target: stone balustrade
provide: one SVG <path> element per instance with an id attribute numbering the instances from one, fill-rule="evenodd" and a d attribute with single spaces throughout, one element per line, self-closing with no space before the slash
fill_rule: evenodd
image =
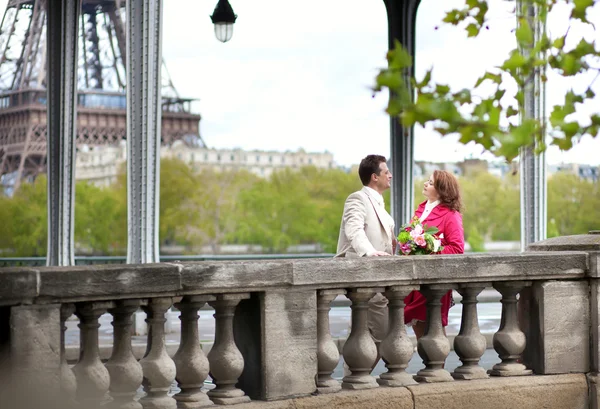
<path id="1" fill-rule="evenodd" d="M 457 393 L 486 396 L 497 390 L 533 384 L 549 403 L 545 407 L 558 407 L 570 398 L 570 408 L 595 407 L 595 389 L 598 364 L 598 330 L 589 323 L 598 321 L 598 298 L 590 288 L 597 289 L 598 265 L 596 258 L 600 243 L 590 251 L 568 251 L 571 247 L 525 253 L 366 258 L 358 259 L 238 261 L 0 269 L 0 402 L 10 402 L 15 409 L 46 408 L 198 408 L 213 405 L 283 408 L 291 398 L 302 407 L 326 406 L 351 401 L 348 407 L 379 407 L 378 399 L 394 399 L 398 407 L 439 407 L 432 403 L 443 389 L 454 397 Z M 502 322 L 492 341 L 501 361 L 487 372 L 478 363 L 485 349 L 485 339 L 480 333 L 476 308 L 478 295 L 486 286 L 493 286 L 502 294 Z M 417 346 L 424 366 L 414 377 L 405 370 L 414 352 L 403 321 L 404 298 L 412 289 L 419 289 L 427 299 L 427 329 Z M 351 299 L 353 326 L 342 352 L 348 370 L 342 381 L 331 378 L 340 356 L 329 331 L 330 302 L 341 293 Z M 444 364 L 451 348 L 440 320 L 440 297 L 451 288 L 461 293 L 463 305 L 461 327 L 453 347 L 463 364 L 450 373 Z M 383 293 L 389 300 L 389 332 L 378 348 L 367 331 L 367 302 L 375 293 Z M 66 363 L 64 348 L 65 320 L 73 313 L 79 318 L 81 346 L 79 360 L 73 367 Z M 139 307 L 146 313 L 148 328 L 146 355 L 138 362 L 133 355 L 131 341 L 132 316 Z M 215 309 L 215 340 L 207 356 L 199 345 L 198 310 L 208 303 Z M 181 340 L 176 354 L 171 358 L 165 350 L 165 312 L 174 305 L 181 313 Z M 105 311 L 113 315 L 113 350 L 110 359 L 103 363 L 98 352 L 98 319 Z M 369 373 L 380 355 L 388 370 L 376 379 Z M 208 378 L 215 387 L 207 391 L 203 388 Z M 502 381 L 518 376 L 521 382 Z"/>

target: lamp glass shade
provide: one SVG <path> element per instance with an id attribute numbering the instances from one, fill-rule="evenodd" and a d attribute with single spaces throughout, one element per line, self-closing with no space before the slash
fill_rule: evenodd
<path id="1" fill-rule="evenodd" d="M 214 24 L 214 30 L 216 38 L 220 41 L 224 43 L 228 41 L 232 38 L 233 32 L 233 23 L 229 22 L 219 22 Z"/>

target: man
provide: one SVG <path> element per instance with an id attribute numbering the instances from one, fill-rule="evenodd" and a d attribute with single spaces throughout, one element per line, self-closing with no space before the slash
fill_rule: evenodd
<path id="1" fill-rule="evenodd" d="M 359 191 L 352 193 L 346 200 L 341 224 L 336 257 L 390 256 L 394 253 L 396 242 L 394 235 L 394 221 L 385 209 L 382 193 L 390 188 L 392 175 L 387 166 L 385 157 L 378 155 L 369 155 L 360 162 L 358 173 L 364 187 Z M 387 299 L 380 294 L 376 294 L 369 302 L 368 323 L 370 332 L 377 344 L 386 336 L 388 326 Z"/>

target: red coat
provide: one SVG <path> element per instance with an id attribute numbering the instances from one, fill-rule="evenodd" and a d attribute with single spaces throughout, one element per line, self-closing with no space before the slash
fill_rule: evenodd
<path id="1" fill-rule="evenodd" d="M 438 204 L 422 223 L 428 227 L 437 227 L 439 230 L 438 235 L 443 234 L 442 243 L 443 249 L 441 254 L 464 254 L 464 231 L 462 221 L 462 216 L 459 212 L 452 210 L 442 204 Z M 405 323 L 411 323 L 413 320 L 426 321 L 426 299 L 419 291 L 412 291 L 405 299 Z M 448 326 L 448 313 L 452 303 L 452 291 L 450 291 L 442 297 L 442 326 Z M 415 213 L 415 216 L 420 217 L 423 213 L 426 202 L 421 203 Z"/>

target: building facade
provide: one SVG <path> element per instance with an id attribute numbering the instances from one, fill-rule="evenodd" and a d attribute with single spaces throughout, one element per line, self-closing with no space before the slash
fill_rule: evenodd
<path id="1" fill-rule="evenodd" d="M 162 146 L 160 152 L 161 158 L 178 159 L 189 165 L 195 170 L 210 168 L 222 170 L 245 170 L 258 176 L 268 178 L 274 171 L 286 168 L 297 169 L 306 166 L 313 166 L 323 169 L 332 169 L 336 166 L 331 152 L 307 152 L 303 150 L 279 152 L 280 151 L 244 150 L 239 148 L 229 149 L 208 148 L 200 146 L 191 146 L 182 141 L 176 141 L 170 146 Z M 123 141 L 120 146 L 82 147 L 78 150 L 76 158 L 76 180 L 86 180 L 98 186 L 107 186 L 116 181 L 117 175 L 127 159 L 126 150 L 126 145 Z"/>

